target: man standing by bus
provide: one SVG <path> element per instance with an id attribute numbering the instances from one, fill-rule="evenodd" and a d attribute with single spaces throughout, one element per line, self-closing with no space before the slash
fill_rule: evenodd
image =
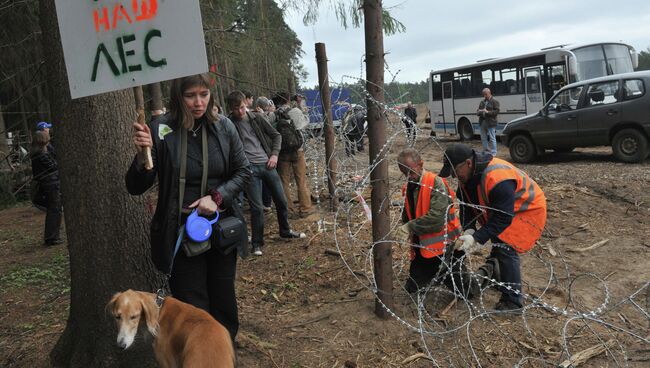
<path id="1" fill-rule="evenodd" d="M 490 88 L 485 88 L 481 91 L 484 98 L 480 103 L 476 114 L 479 116 L 480 134 L 483 150 L 491 153 L 494 158 L 497 153 L 496 136 L 497 116 L 499 112 L 499 102 L 493 97 Z"/>
<path id="2" fill-rule="evenodd" d="M 465 229 L 475 228 L 477 219 L 481 227 L 472 234 L 466 232 L 458 238 L 457 245 L 459 250 L 468 251 L 475 246 L 491 241 L 492 249 L 483 269 L 490 272 L 483 273 L 484 279 L 494 279 L 503 283 L 507 287 L 501 287 L 502 296 L 495 309 L 503 312 L 522 309 L 520 257 L 518 253 L 524 253 L 531 249 L 540 237 L 546 222 L 546 200 L 543 191 L 527 174 L 506 161 L 494 157 L 487 152 L 476 152 L 471 148 L 462 144 L 453 144 L 446 149 L 443 158 L 444 165 L 438 176 L 445 177 L 452 176 L 457 177 L 459 182 L 458 197 L 463 204 L 460 213 L 460 221 Z"/>

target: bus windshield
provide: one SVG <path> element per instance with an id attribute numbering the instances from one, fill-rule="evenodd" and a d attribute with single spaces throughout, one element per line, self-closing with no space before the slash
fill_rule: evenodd
<path id="1" fill-rule="evenodd" d="M 574 49 L 573 51 L 576 56 L 578 68 L 578 80 L 584 80 L 614 74 L 625 73 L 634 71 L 628 47 L 620 44 L 600 44 Z"/>

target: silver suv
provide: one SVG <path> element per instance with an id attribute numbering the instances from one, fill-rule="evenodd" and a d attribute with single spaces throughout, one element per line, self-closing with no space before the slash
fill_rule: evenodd
<path id="1" fill-rule="evenodd" d="M 641 162 L 647 158 L 650 133 L 650 94 L 647 90 L 650 86 L 650 70 L 609 76 L 579 82 L 568 85 L 559 90 L 538 113 L 514 120 L 507 124 L 503 131 L 502 141 L 509 148 L 512 161 L 526 163 L 534 160 L 548 148 L 558 152 L 569 152 L 576 147 L 611 145 L 615 157 L 624 162 Z"/>

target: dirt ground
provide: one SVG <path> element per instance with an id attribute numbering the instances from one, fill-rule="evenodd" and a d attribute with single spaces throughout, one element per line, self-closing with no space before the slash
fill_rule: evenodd
<path id="1" fill-rule="evenodd" d="M 237 286 L 241 325 L 237 351 L 240 367 L 333 367 L 524 366 L 557 366 L 571 355 L 594 346 L 608 346 L 581 366 L 590 367 L 620 366 L 641 367 L 650 365 L 649 323 L 650 239 L 650 165 L 617 163 L 606 146 L 563 154 L 549 154 L 534 164 L 518 165 L 540 184 L 548 199 L 548 224 L 536 248 L 522 257 L 525 302 L 529 307 L 521 316 L 490 313 L 499 293 L 489 288 L 470 306 L 445 292 L 430 293 L 422 303 L 411 298 L 402 288 L 408 263 L 406 247 L 393 247 L 394 295 L 393 317 L 383 321 L 374 315 L 375 300 L 372 293 L 372 263 L 367 256 L 371 245 L 370 226 L 359 206 L 342 204 L 335 215 L 326 211 L 325 204 L 310 218 L 291 220 L 293 228 L 307 233 L 307 240 L 279 241 L 274 214 L 268 214 L 267 243 L 263 257 L 253 257 L 239 262 Z M 24 205 L 0 211 L 0 367 L 48 367 L 48 354 L 65 325 L 68 311 L 69 281 L 66 246 L 42 247 L 43 213 Z M 426 169 L 438 171 L 442 149 L 456 139 L 443 137 L 433 142 L 424 126 L 416 144 L 424 157 Z M 368 169 L 367 150 L 342 166 Z M 391 165 L 392 199 L 399 198 L 399 178 L 395 165 Z M 476 270 L 487 250 L 469 256 L 469 267 Z M 391 149 L 391 159 L 405 143 L 400 137 Z M 499 146 L 499 158 L 510 159 L 505 147 Z M 391 214 L 400 209 L 392 205 Z"/>

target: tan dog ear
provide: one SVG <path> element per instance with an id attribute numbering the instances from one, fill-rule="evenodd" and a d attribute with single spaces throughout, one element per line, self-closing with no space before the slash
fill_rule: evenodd
<path id="1" fill-rule="evenodd" d="M 114 306 L 117 300 L 122 293 L 120 292 L 117 293 L 116 292 L 107 304 L 105 308 L 105 312 L 108 314 L 112 314 L 113 310 L 114 310 Z"/>
<path id="2" fill-rule="evenodd" d="M 158 319 L 159 317 L 159 309 L 155 302 L 155 298 L 151 298 L 149 295 L 142 293 L 141 296 L 141 301 L 143 312 L 145 315 L 145 321 L 148 329 L 151 334 L 155 337 L 157 336 L 159 327 Z"/>

